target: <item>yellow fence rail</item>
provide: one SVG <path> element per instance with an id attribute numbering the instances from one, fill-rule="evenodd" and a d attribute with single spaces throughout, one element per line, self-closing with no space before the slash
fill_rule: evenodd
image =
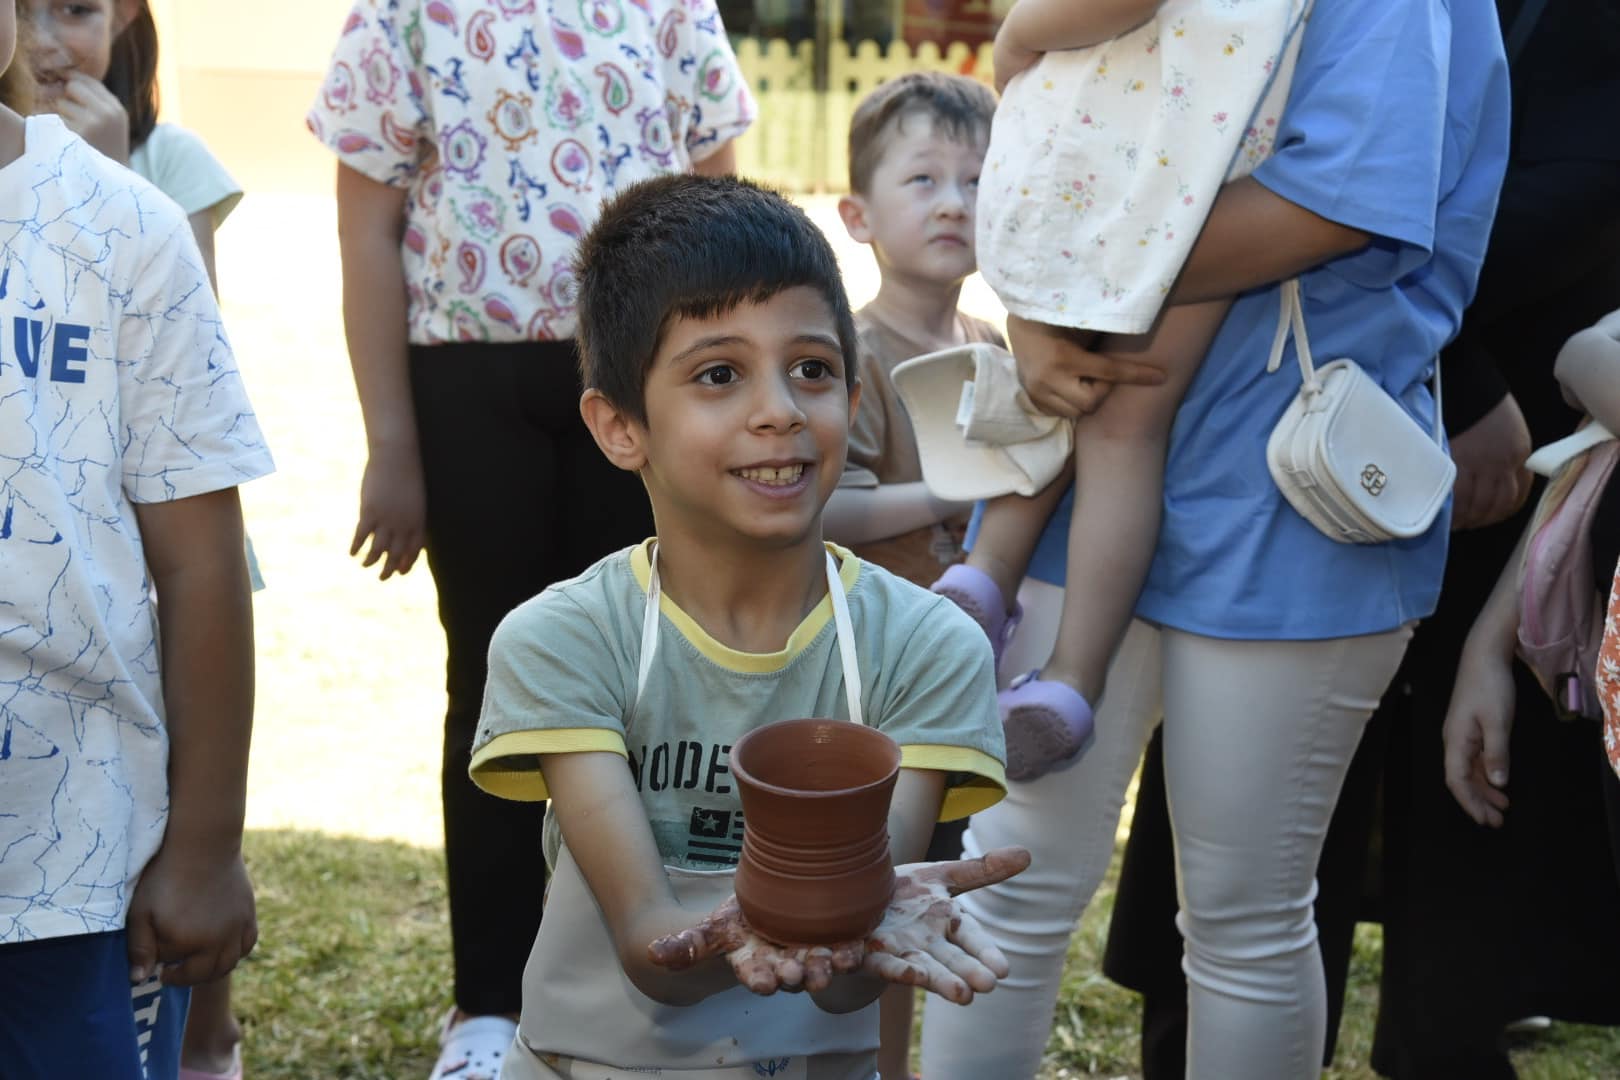
<path id="1" fill-rule="evenodd" d="M 991 83 L 991 46 L 987 43 L 976 49 L 958 41 L 943 49 L 931 42 L 920 45 L 915 52 L 898 40 L 885 49 L 868 40 L 851 49 L 836 43 L 827 59 L 828 89 L 824 94 L 815 91 L 815 44 L 807 40 L 792 46 L 780 39 L 766 41 L 750 38 L 738 41 L 737 56 L 758 100 L 759 114 L 755 125 L 738 142 L 739 167 L 743 174 L 763 179 L 791 190 L 843 190 L 847 185 L 847 134 L 851 113 L 862 98 L 883 81 L 912 70 L 941 70 L 970 76 Z"/>

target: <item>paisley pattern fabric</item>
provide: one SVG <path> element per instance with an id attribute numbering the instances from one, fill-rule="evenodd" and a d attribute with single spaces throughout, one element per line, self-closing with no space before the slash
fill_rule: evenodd
<path id="1" fill-rule="evenodd" d="M 746 130 L 756 110 L 713 2 L 705 0 L 356 0 L 343 28 L 318 99 L 307 116 L 308 126 L 344 163 L 370 178 L 407 189 L 403 254 L 408 300 L 409 338 L 412 343 L 551 340 L 572 336 L 575 325 L 574 251 L 603 201 L 624 185 L 661 173 L 685 170 Z"/>

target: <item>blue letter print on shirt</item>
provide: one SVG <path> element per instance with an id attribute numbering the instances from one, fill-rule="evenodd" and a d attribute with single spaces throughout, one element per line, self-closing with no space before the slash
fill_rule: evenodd
<path id="1" fill-rule="evenodd" d="M 85 325 L 57 322 L 50 326 L 51 334 L 50 359 L 47 374 L 51 381 L 61 383 L 85 383 L 86 373 L 81 365 L 89 360 L 87 345 L 91 328 Z M 31 378 L 38 376 L 45 350 L 47 322 L 15 315 L 12 320 L 12 343 L 15 362 L 24 375 Z M 0 370 L 4 369 L 4 354 L 0 350 Z"/>

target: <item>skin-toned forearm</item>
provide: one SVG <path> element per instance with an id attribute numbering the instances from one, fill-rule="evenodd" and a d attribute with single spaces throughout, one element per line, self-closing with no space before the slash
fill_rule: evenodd
<path id="1" fill-rule="evenodd" d="M 401 247 L 405 193 L 339 165 L 337 188 L 338 227 L 342 268 L 345 336 L 370 451 L 417 451 L 417 432 L 409 382 L 407 301 Z"/>
<path id="2" fill-rule="evenodd" d="M 1244 177 L 1224 185 L 1171 293 L 1171 303 L 1183 304 L 1230 298 L 1241 292 L 1289 278 L 1337 257 L 1360 250 L 1371 240 L 1367 233 L 1333 222 L 1270 191 L 1251 177 Z"/>
<path id="3" fill-rule="evenodd" d="M 924 857 L 944 796 L 946 774 L 932 770 L 901 769 L 891 802 L 888 826 L 892 864 L 899 867 L 920 860 Z M 886 980 L 863 974 L 836 975 L 830 986 L 811 995 L 818 1007 L 827 1012 L 840 1014 L 859 1010 L 876 1001 L 890 984 Z"/>
<path id="4" fill-rule="evenodd" d="M 935 524 L 971 509 L 971 504 L 943 500 L 932 495 L 922 481 L 884 485 L 869 488 L 841 487 L 833 493 L 824 510 L 823 527 L 826 537 L 837 543 L 849 545 L 866 543 L 896 536 Z"/>
<path id="5" fill-rule="evenodd" d="M 735 140 L 729 140 L 710 155 L 692 164 L 692 172 L 698 175 L 713 177 L 735 175 L 737 171 L 737 157 Z"/>
<path id="6" fill-rule="evenodd" d="M 189 215 L 188 220 L 212 288 L 216 296 L 219 294 L 215 258 L 215 234 L 212 211 L 206 209 Z"/>
<path id="7" fill-rule="evenodd" d="M 1142 24 L 1160 7 L 1160 0 L 1019 0 L 1005 18 L 1001 33 L 1008 34 L 1022 47 L 1039 52 L 1046 52 L 1085 47 L 1116 37 Z"/>
<path id="8" fill-rule="evenodd" d="M 164 703 L 170 740 L 170 815 L 163 845 L 222 857 L 239 851 L 243 825 L 254 694 L 253 632 L 250 589 L 244 556 L 242 516 L 235 488 L 167 503 L 137 505 L 136 512 L 158 601 Z"/>

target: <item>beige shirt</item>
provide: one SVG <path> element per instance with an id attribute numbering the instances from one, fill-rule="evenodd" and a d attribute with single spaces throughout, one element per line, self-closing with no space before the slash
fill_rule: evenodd
<path id="1" fill-rule="evenodd" d="M 840 486 L 867 487 L 921 481 L 923 477 L 914 430 L 889 376 L 896 365 L 931 350 L 910 340 L 869 315 L 868 307 L 855 314 L 863 393 L 849 436 L 848 462 Z M 944 568 L 961 559 L 967 514 L 951 521 L 853 547 L 857 555 L 925 588 L 936 580 Z M 989 323 L 958 312 L 958 324 L 966 342 L 987 342 L 1006 347 L 1001 333 Z"/>

